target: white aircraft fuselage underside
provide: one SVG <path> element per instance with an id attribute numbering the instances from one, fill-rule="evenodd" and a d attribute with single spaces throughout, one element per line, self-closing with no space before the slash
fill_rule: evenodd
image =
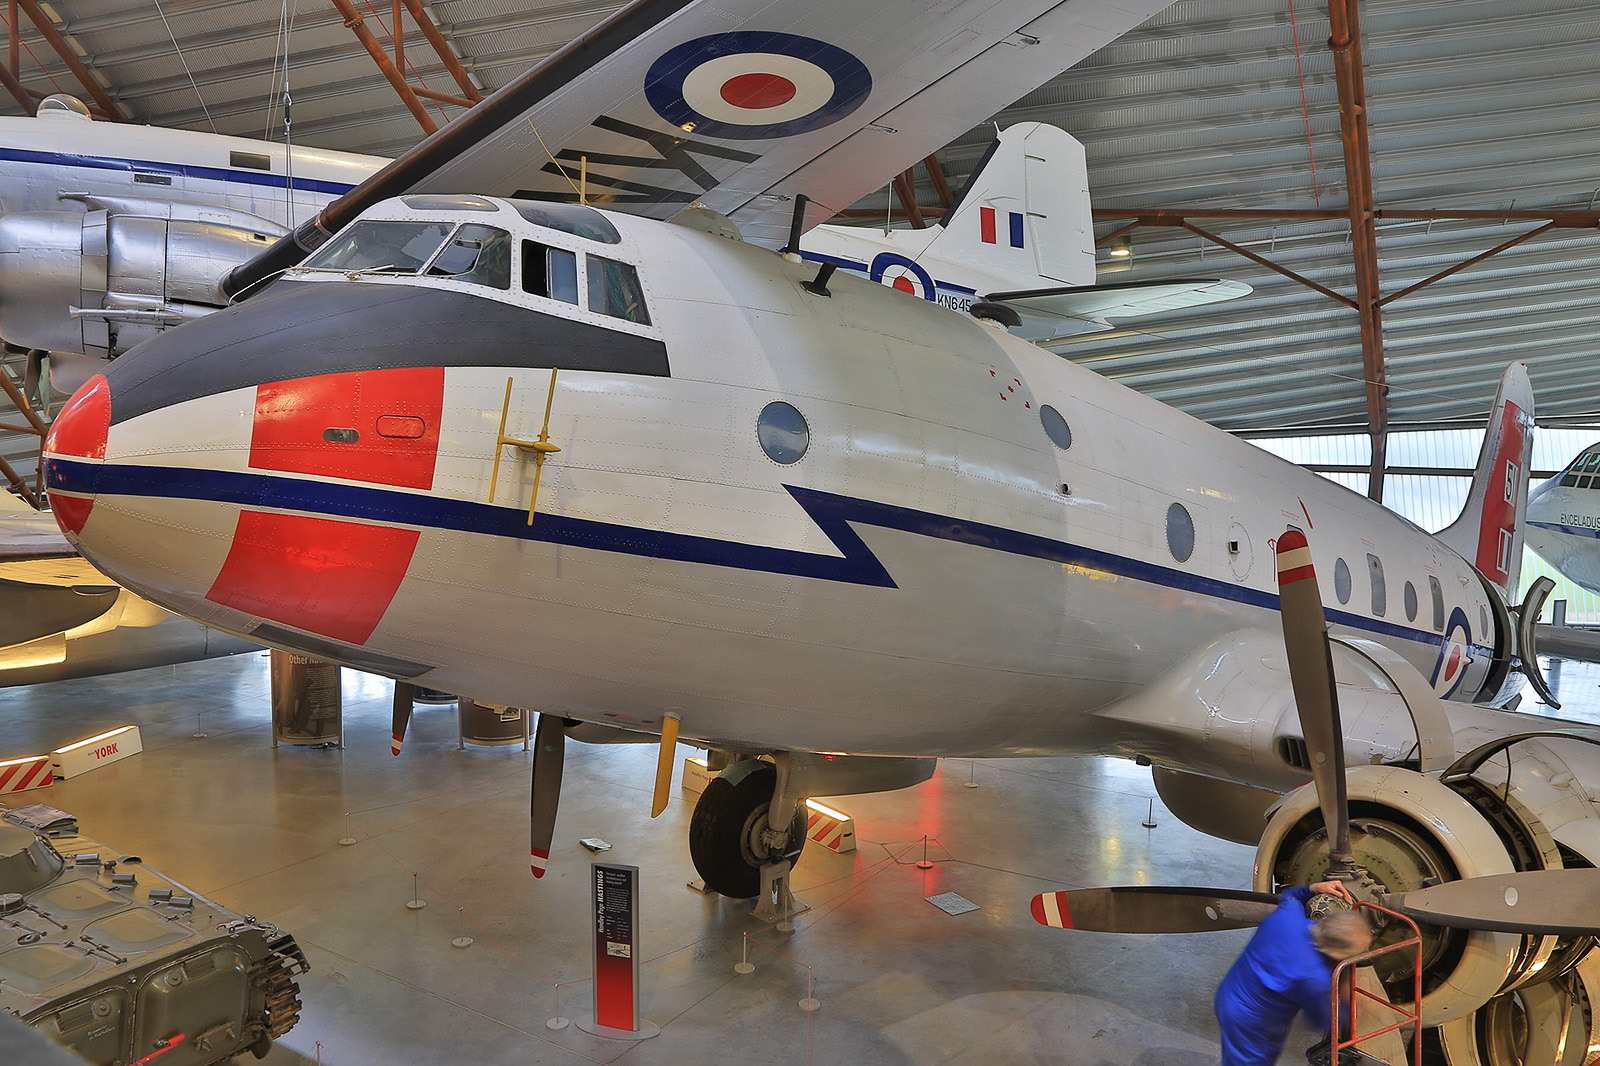
<path id="1" fill-rule="evenodd" d="M 683 738 L 738 749 L 965 756 L 1127 750 L 1130 735 L 1160 731 L 1143 692 L 1138 730 L 1123 729 L 1116 704 L 1166 674 L 1188 682 L 1211 643 L 1243 630 L 1277 631 L 1273 539 L 1291 524 L 1303 530 L 1320 565 L 1333 633 L 1380 641 L 1410 662 L 1442 697 L 1472 698 L 1500 653 L 1494 609 L 1476 572 L 1456 554 L 1388 511 L 1342 507 L 1344 489 L 995 328 L 883 286 L 836 276 L 827 299 L 802 290 L 815 268 L 694 229 L 612 215 L 622 241 L 608 246 L 533 226 L 504 204 L 497 215 L 461 213 L 523 239 L 639 265 L 650 324 L 630 322 L 536 295 L 455 280 L 299 271 L 268 292 L 125 355 L 63 415 L 47 456 L 52 495 L 85 555 L 122 584 L 202 622 L 279 647 L 332 656 L 478 699 L 650 731 L 676 713 Z M 1230 735 L 1225 701 L 1211 707 L 1170 706 L 1171 729 L 1205 735 L 1240 757 L 1265 758 L 1277 711 Z M 757 442 L 758 417 L 775 400 L 803 414 L 810 441 L 797 463 L 774 463 Z M 535 461 L 495 438 L 511 378 L 505 436 L 530 441 L 540 433 L 554 364 L 549 440 L 532 526 L 527 525 Z M 1169 509 L 1177 503 L 1193 520 L 1193 554 L 1180 562 L 1169 546 Z M 1416 738 L 1392 706 L 1377 747 L 1397 758 Z M 1071 447 L 1057 447 L 1040 424 L 1047 403 L 1070 425 Z M 1368 576 L 1379 546 L 1387 601 L 1376 615 Z M 103 460 L 95 456 L 94 404 L 110 399 Z M 1205 762 L 1205 751 L 1173 747 L 1176 765 Z M 360 440 L 343 444 L 324 435 L 359 423 Z M 371 215 L 418 218 L 396 200 Z M 1354 574 L 1335 593 L 1335 558 Z"/>

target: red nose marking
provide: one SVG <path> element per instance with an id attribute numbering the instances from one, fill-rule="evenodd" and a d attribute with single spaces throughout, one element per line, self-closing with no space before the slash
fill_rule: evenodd
<path id="1" fill-rule="evenodd" d="M 418 531 L 284 514 L 243 511 L 226 560 L 207 596 L 209 600 L 267 619 L 356 644 L 364 644 L 382 618 L 403 579 L 419 536 Z"/>
<path id="2" fill-rule="evenodd" d="M 264 383 L 257 388 L 249 462 L 252 468 L 339 478 L 423 489 L 432 488 L 443 400 L 444 370 L 436 367 L 369 370 Z M 352 427 L 357 433 L 352 442 L 329 440 L 329 430 Z"/>
<path id="3" fill-rule="evenodd" d="M 110 420 L 109 385 L 104 375 L 95 375 L 76 392 L 57 416 L 46 438 L 44 450 L 55 454 L 97 459 L 104 459 Z"/>
<path id="4" fill-rule="evenodd" d="M 105 457 L 110 419 L 109 385 L 104 375 L 95 375 L 76 392 L 56 417 L 46 438 L 43 451 L 51 454 L 101 460 Z M 52 512 L 63 531 L 75 535 L 81 533 L 92 508 L 93 499 L 49 491 Z"/>
<path id="5" fill-rule="evenodd" d="M 720 93 L 724 101 L 733 106 L 748 109 L 768 109 L 787 103 L 795 97 L 798 90 L 792 81 L 779 75 L 768 73 L 753 72 L 733 77 L 722 86 Z"/>

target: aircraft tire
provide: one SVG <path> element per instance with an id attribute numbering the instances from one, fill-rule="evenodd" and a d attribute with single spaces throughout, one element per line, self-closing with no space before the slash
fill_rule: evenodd
<path id="1" fill-rule="evenodd" d="M 759 842 L 776 782 L 776 770 L 766 763 L 742 775 L 724 775 L 711 780 L 695 806 L 689 830 L 689 847 L 694 866 L 709 890 L 734 898 L 751 898 L 761 894 L 760 866 L 765 862 L 787 857 L 792 864 L 797 861 L 806 839 L 806 822 L 803 805 L 796 813 L 781 855 L 770 852 Z"/>

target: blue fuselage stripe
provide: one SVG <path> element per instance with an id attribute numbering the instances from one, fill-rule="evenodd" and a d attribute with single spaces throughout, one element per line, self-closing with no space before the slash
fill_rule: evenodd
<path id="1" fill-rule="evenodd" d="M 1553 532 L 1573 536 L 1595 539 L 1600 539 L 1600 529 L 1582 526 L 1575 526 L 1559 523 L 1536 521 L 1530 521 L 1529 525 Z"/>
<path id="2" fill-rule="evenodd" d="M 386 488 L 300 479 L 270 474 L 86 462 L 54 457 L 45 460 L 50 490 L 75 494 L 208 500 L 233 504 L 574 546 L 646 557 L 889 588 L 898 586 L 852 525 L 886 528 L 1112 575 L 1276 612 L 1280 603 L 1274 593 L 1043 536 L 893 505 L 793 486 L 785 489 L 843 554 L 833 556 L 539 512 L 530 527 L 525 510 Z M 1330 622 L 1364 632 L 1441 648 L 1446 636 L 1338 610 L 1329 610 Z"/>
<path id="3" fill-rule="evenodd" d="M 73 167 L 109 171 L 151 173 L 175 177 L 188 177 L 269 188 L 282 189 L 289 183 L 286 176 L 262 172 L 153 161 L 7 148 L 0 148 L 0 161 L 40 164 L 54 168 Z M 294 178 L 294 187 L 298 190 L 338 196 L 350 191 L 355 185 L 307 178 Z"/>

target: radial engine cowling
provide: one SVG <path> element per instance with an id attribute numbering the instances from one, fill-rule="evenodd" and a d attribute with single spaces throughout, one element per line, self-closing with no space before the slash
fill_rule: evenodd
<path id="1" fill-rule="evenodd" d="M 1347 773 L 1353 851 L 1382 892 L 1405 892 L 1443 881 L 1588 863 L 1583 855 L 1556 842 L 1544 820 L 1562 817 L 1555 809 L 1540 815 L 1532 792 L 1464 775 L 1448 782 L 1396 766 L 1357 766 Z M 1557 980 L 1577 966 L 1593 946 L 1592 938 L 1423 927 L 1423 1018 L 1428 1026 L 1467 1020 L 1497 996 L 1537 983 Z M 1254 882 L 1260 892 L 1316 881 L 1327 868 L 1327 842 L 1314 787 L 1307 785 L 1287 795 L 1270 820 L 1258 846 Z M 1415 957 L 1399 950 L 1379 960 L 1376 968 L 1396 1003 L 1410 1000 Z M 1406 932 L 1381 929 L 1377 945 L 1403 938 Z"/>
<path id="2" fill-rule="evenodd" d="M 0 338 L 15 346 L 104 357 L 118 355 L 165 328 L 227 305 L 218 283 L 234 267 L 254 257 L 281 233 L 281 227 L 252 215 L 216 209 L 87 198 L 88 212 L 32 212 L 0 216 Z"/>

